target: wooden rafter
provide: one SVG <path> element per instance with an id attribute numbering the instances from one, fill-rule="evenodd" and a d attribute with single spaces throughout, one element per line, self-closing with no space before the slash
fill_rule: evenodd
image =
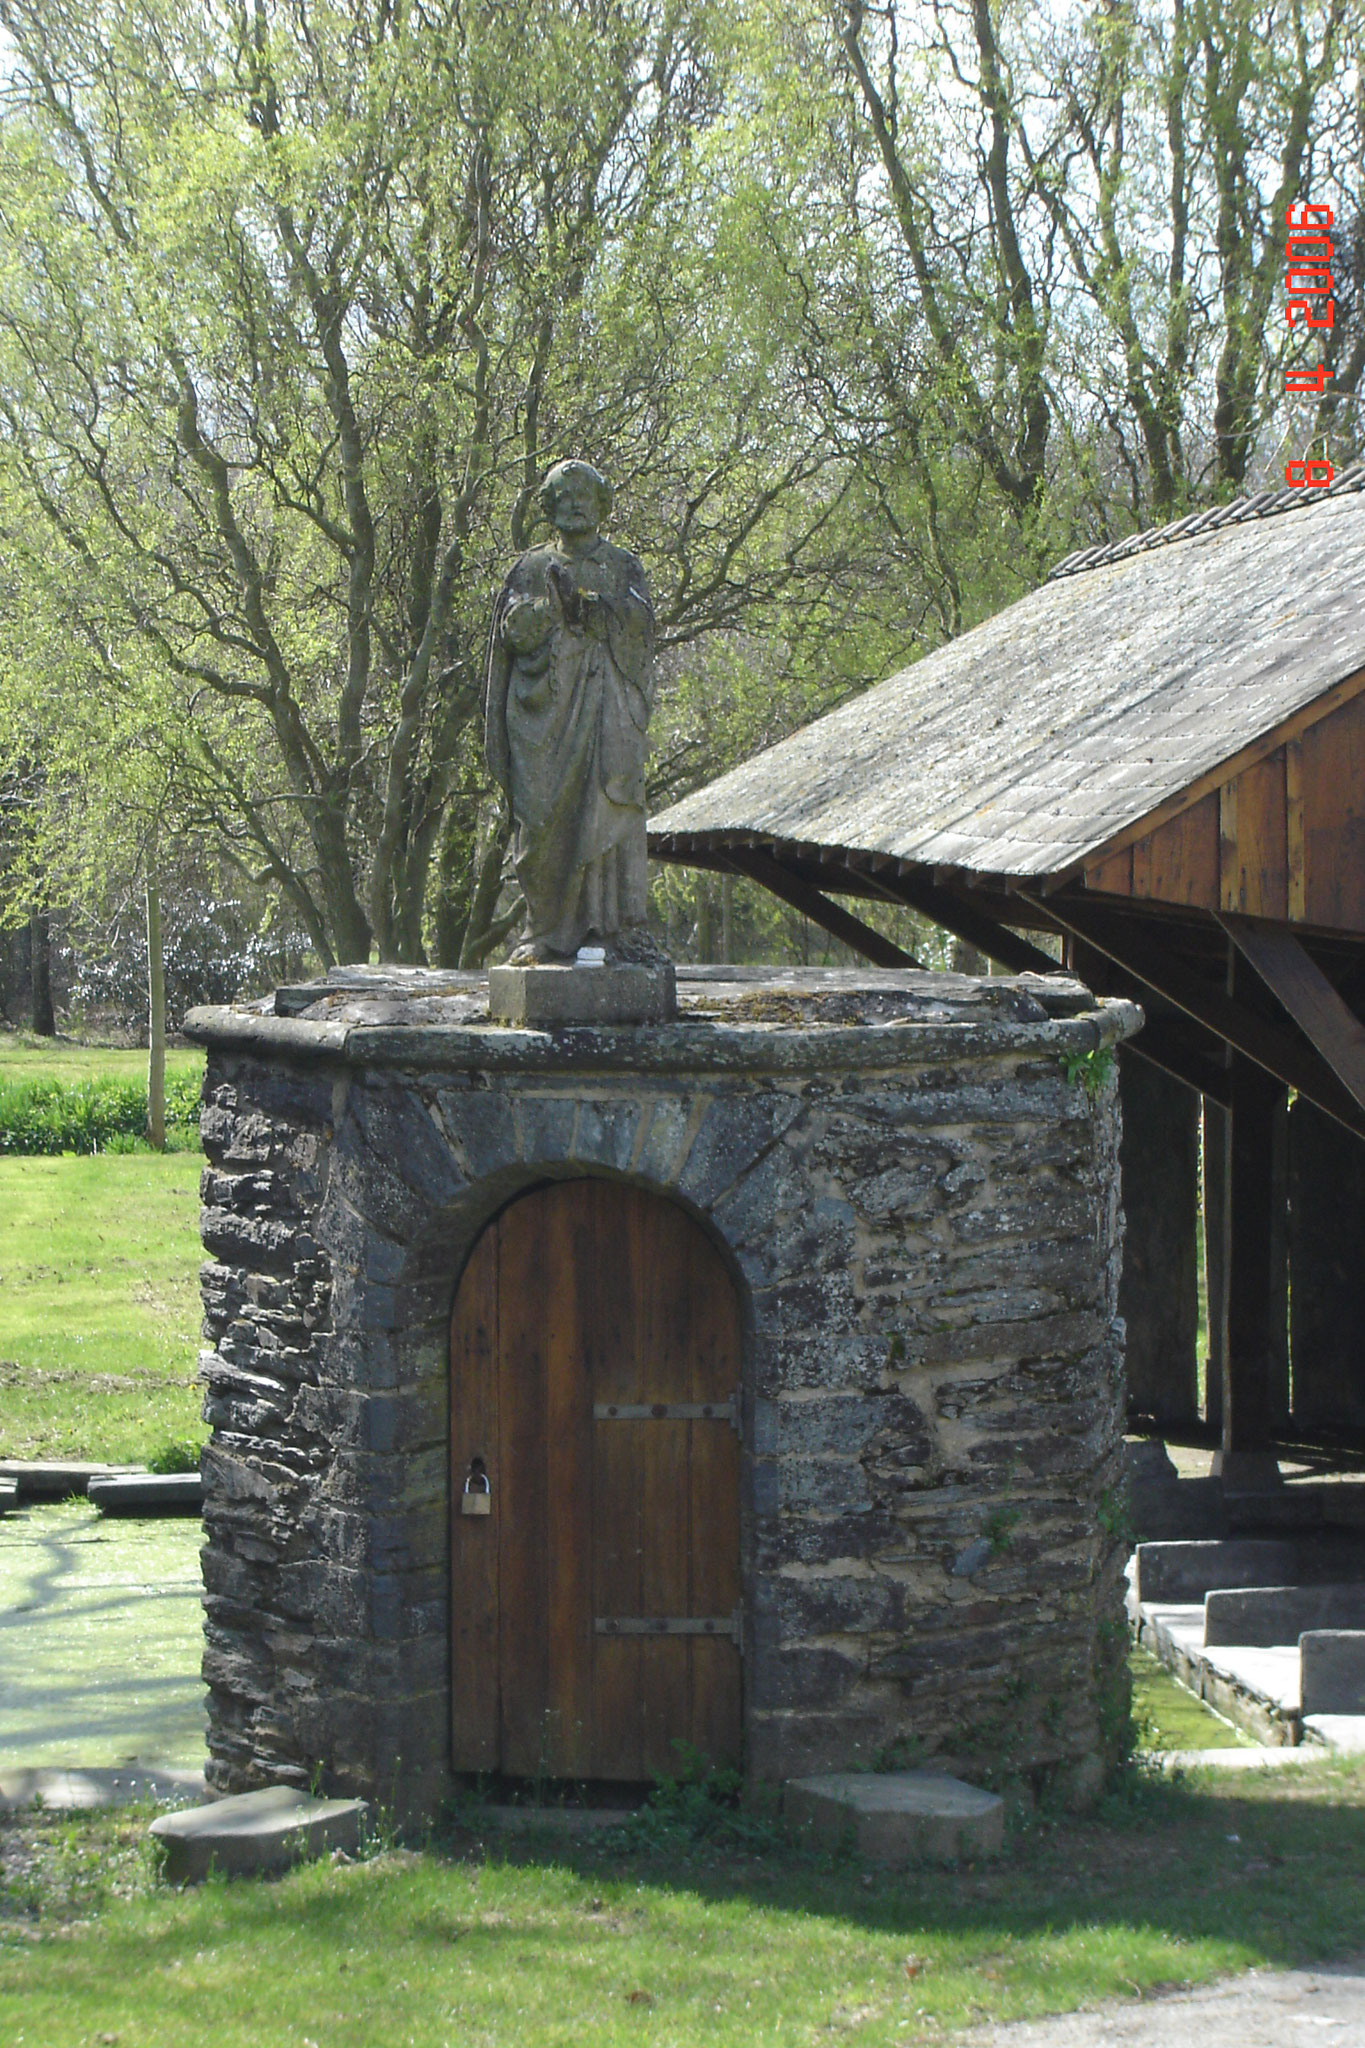
<path id="1" fill-rule="evenodd" d="M 1257 925 L 1241 917 L 1223 916 L 1219 920 L 1234 943 L 1365 1112 L 1365 1027 L 1293 933 Z"/>
<path id="2" fill-rule="evenodd" d="M 790 872 L 770 854 L 756 847 L 725 848 L 724 863 L 732 872 L 752 879 L 877 965 L 884 967 L 919 968 L 923 963 L 825 896 L 822 892 Z"/>
<path id="3" fill-rule="evenodd" d="M 1070 898 L 1031 899 L 1068 930 L 1190 1016 L 1359 1136 L 1365 1136 L 1365 1111 L 1316 1049 L 1248 1008 L 1156 946 L 1127 920 Z"/>

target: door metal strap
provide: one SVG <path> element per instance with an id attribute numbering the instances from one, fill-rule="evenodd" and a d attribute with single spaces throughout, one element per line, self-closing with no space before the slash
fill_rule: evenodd
<path id="1" fill-rule="evenodd" d="M 594 1403 L 593 1420 L 721 1420 L 738 1430 L 740 1414 L 738 1396 L 725 1401 L 706 1403 Z"/>
<path id="2" fill-rule="evenodd" d="M 739 1645 L 742 1640 L 742 1609 L 736 1608 L 728 1617 L 595 1617 L 594 1628 L 596 1634 L 610 1636 L 698 1636 L 727 1638 Z"/>

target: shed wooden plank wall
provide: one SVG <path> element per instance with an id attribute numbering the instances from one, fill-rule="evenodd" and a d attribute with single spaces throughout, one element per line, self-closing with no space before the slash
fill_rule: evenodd
<path id="1" fill-rule="evenodd" d="M 1365 932 L 1365 695 L 1358 695 L 1130 846 L 1085 869 L 1086 888 L 1102 893 L 1216 912 L 1220 910 L 1344 931 Z"/>

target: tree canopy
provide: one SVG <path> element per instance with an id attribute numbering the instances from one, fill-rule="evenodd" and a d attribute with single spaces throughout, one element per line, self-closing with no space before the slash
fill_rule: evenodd
<path id="1" fill-rule="evenodd" d="M 509 556 L 536 537 L 535 485 L 553 458 L 580 452 L 614 478 L 618 529 L 646 560 L 662 631 L 654 790 L 679 791 L 1031 585 L 1058 554 L 1256 483 L 1318 435 L 1338 461 L 1353 453 L 1365 345 L 1358 22 L 1343 0 L 931 0 L 904 8 L 805 0 L 546 0 L 532 11 L 467 0 L 0 0 L 10 50 L 0 115 L 0 533 L 7 583 L 0 651 L 0 748 L 13 846 L 48 849 L 11 868 L 21 895 L 91 809 L 90 779 L 157 797 L 160 817 L 272 892 L 321 957 L 479 964 L 511 925 L 504 819 L 482 769 L 478 713 L 490 599 Z M 1283 370 L 1306 346 L 1283 319 L 1284 212 L 1300 196 L 1335 208 L 1338 323 L 1323 338 L 1335 381 L 1320 398 L 1285 398 Z"/>

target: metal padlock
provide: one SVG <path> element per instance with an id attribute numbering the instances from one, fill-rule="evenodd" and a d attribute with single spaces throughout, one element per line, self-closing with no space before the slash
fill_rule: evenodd
<path id="1" fill-rule="evenodd" d="M 476 1457 L 472 1460 L 461 1498 L 461 1514 L 468 1516 L 487 1516 L 491 1514 L 491 1482 L 482 1458 Z"/>

